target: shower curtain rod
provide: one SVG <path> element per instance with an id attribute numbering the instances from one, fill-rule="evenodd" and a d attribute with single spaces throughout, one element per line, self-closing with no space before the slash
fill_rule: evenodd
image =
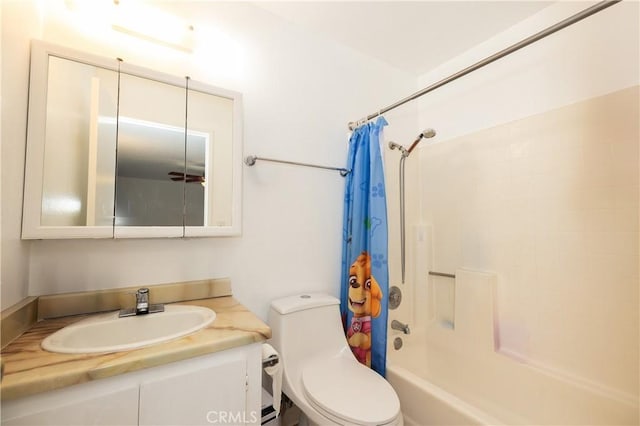
<path id="1" fill-rule="evenodd" d="M 434 90 L 483 67 L 514 52 L 523 48 L 552 34 L 582 20 L 615 4 L 622 0 L 606 0 L 598 3 L 571 16 L 502 50 L 427 87 L 385 108 L 383 108 L 355 122 L 349 122 L 347 127 L 352 130 L 372 119 L 422 96 Z"/>

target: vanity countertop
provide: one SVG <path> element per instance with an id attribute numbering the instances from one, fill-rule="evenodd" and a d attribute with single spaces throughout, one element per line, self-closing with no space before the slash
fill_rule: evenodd
<path id="1" fill-rule="evenodd" d="M 180 302 L 178 303 L 202 306 L 213 309 L 217 315 L 215 321 L 207 327 L 197 332 L 175 340 L 129 351 L 98 354 L 63 354 L 47 352 L 40 347 L 43 339 L 57 330 L 91 315 L 79 315 L 43 320 L 37 323 L 3 349 L 1 354 L 4 373 L 0 385 L 2 400 L 18 398 L 41 392 L 47 391 L 173 362 L 266 340 L 271 337 L 271 330 L 267 325 L 232 297 L 226 296 L 213 298 Z"/>

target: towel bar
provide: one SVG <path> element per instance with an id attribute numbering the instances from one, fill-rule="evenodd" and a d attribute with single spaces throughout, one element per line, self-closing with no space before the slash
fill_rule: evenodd
<path id="1" fill-rule="evenodd" d="M 245 158 L 245 164 L 249 166 L 253 166 L 258 160 L 299 166 L 309 167 L 330 170 L 338 171 L 342 177 L 347 176 L 350 172 L 350 170 L 344 168 L 334 167 L 325 166 L 299 162 L 282 160 L 273 159 L 255 156 L 256 155 L 250 155 Z"/>
<path id="2" fill-rule="evenodd" d="M 432 271 L 429 271 L 428 274 L 432 276 L 437 276 L 455 279 L 456 278 L 455 274 L 444 273 Z"/>

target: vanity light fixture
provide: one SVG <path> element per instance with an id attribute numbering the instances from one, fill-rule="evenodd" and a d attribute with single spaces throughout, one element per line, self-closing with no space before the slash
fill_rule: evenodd
<path id="1" fill-rule="evenodd" d="M 128 35 L 163 46 L 189 53 L 193 53 L 195 42 L 194 27 L 181 19 L 175 16 L 155 8 L 130 0 L 113 0 L 114 10 L 112 24 L 113 29 Z"/>

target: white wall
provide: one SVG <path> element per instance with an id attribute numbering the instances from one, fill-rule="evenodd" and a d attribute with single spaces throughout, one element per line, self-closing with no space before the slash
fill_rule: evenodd
<path id="1" fill-rule="evenodd" d="M 420 147 L 421 201 L 421 220 L 433 225 L 434 270 L 452 272 L 461 267 L 492 271 L 498 273 L 497 306 L 498 345 L 501 351 L 566 378 L 593 386 L 614 396 L 638 401 L 638 161 L 639 7 L 639 2 L 623 2 L 426 96 L 420 103 L 419 118 L 421 125 L 435 127 L 439 133 L 437 143 Z M 420 79 L 425 86 L 587 6 L 583 3 L 562 2 L 556 4 Z"/>
<path id="2" fill-rule="evenodd" d="M 2 309 L 10 306 L 28 295 L 29 261 L 30 244 L 20 241 L 22 194 L 26 131 L 29 56 L 24 53 L 29 51 L 29 37 L 40 37 L 40 18 L 34 5 L 27 2 L 2 2 L 2 120 L 2 263 L 1 269 L 2 281 Z"/>
<path id="3" fill-rule="evenodd" d="M 2 194 L 2 185 L 0 185 L 0 259 L 2 259 Z M 2 105 L 2 55 L 0 55 L 0 109 Z M 0 34 L 2 34 L 2 4 L 0 1 Z M 2 121 L 0 118 L 0 148 L 2 147 Z M 0 260 L 0 290 L 1 290 L 2 286 L 2 264 Z M 0 149 L 0 176 L 2 176 L 2 150 Z M 4 306 L 1 302 L 2 298 L 2 292 L 0 291 L 0 310 Z M 0 47 L 2 40 L 0 35 Z"/>
<path id="4" fill-rule="evenodd" d="M 443 141 L 481 129 L 490 127 L 637 84 L 640 73 L 640 63 L 638 59 L 638 1 L 616 4 L 590 17 L 432 92 L 419 100 L 421 125 L 427 127 L 437 127 L 438 135 L 437 141 Z M 566 2 L 560 1 L 549 7 L 426 74 L 419 77 L 420 86 L 425 87 L 564 19 L 590 6 L 595 2 Z"/>
<path id="5" fill-rule="evenodd" d="M 261 163 L 251 168 L 243 166 L 243 237 L 164 240 L 92 240 L 20 242 L 19 237 L 26 118 L 29 41 L 32 37 L 105 56 L 118 56 L 135 64 L 178 75 L 189 75 L 194 79 L 244 93 L 244 153 L 337 166 L 343 166 L 346 160 L 347 123 L 414 91 L 416 79 L 390 67 L 302 31 L 260 9 L 245 3 L 181 2 L 164 4 L 190 19 L 198 30 L 206 33 L 206 42 L 193 56 L 149 45 L 102 28 L 97 20 L 79 25 L 62 1 L 35 3 L 24 1 L 3 3 L 3 110 L 3 171 L 15 178 L 3 179 L 2 268 L 2 307 L 9 306 L 28 294 L 33 295 L 230 276 L 235 296 L 256 313 L 265 318 L 271 298 L 302 291 L 326 291 L 337 295 L 341 252 L 343 180 L 336 172 Z M 415 129 L 415 110 L 410 108 L 389 116 L 389 133 L 404 137 L 405 128 Z"/>

